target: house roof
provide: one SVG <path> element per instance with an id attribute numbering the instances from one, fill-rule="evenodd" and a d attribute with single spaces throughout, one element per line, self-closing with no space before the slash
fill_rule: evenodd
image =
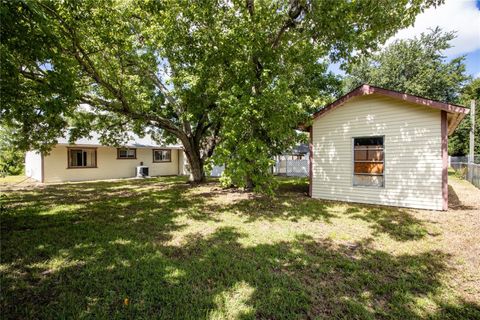
<path id="1" fill-rule="evenodd" d="M 142 138 L 132 132 L 127 133 L 130 138 L 122 147 L 139 148 L 156 148 L 179 149 L 184 148 L 178 144 L 171 145 L 163 144 L 156 142 L 151 136 L 147 134 Z M 82 146 L 103 146 L 100 139 L 100 134 L 96 132 L 92 132 L 89 138 L 82 138 L 75 141 L 75 145 Z M 73 145 L 69 142 L 69 138 L 67 134 L 67 136 L 58 138 L 56 142 L 60 145 Z"/>
<path id="2" fill-rule="evenodd" d="M 453 132 L 460 122 L 470 110 L 460 105 L 446 103 L 413 95 L 405 93 L 373 86 L 367 84 L 363 84 L 313 114 L 313 120 L 324 116 L 330 112 L 341 106 L 354 97 L 375 94 L 381 95 L 427 107 L 440 110 L 447 112 L 448 132 L 449 136 Z"/>
<path id="3" fill-rule="evenodd" d="M 308 153 L 309 152 L 309 148 L 308 144 L 299 144 L 291 148 L 291 150 L 281 153 L 284 155 L 303 155 Z"/>

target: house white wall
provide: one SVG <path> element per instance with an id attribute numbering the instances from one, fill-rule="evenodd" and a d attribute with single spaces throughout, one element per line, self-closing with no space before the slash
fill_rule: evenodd
<path id="1" fill-rule="evenodd" d="M 353 98 L 336 109 L 315 120 L 312 127 L 313 158 L 312 169 L 312 197 L 316 198 L 397 206 L 442 210 L 442 164 L 441 141 L 441 111 L 377 95 L 371 95 Z M 353 186 L 353 138 L 364 136 L 384 136 L 385 168 L 385 187 L 375 187 Z"/>
<path id="2" fill-rule="evenodd" d="M 27 151 L 25 157 L 25 174 L 26 176 L 34 179 L 41 182 L 42 180 L 42 157 L 40 152 L 34 151 Z"/>
<path id="3" fill-rule="evenodd" d="M 67 146 L 57 145 L 49 154 L 44 156 L 44 171 L 45 177 L 44 182 L 48 183 L 55 182 L 74 181 L 97 180 L 136 177 L 136 167 L 140 165 L 140 162 L 149 167 L 149 176 L 172 175 L 177 175 L 183 170 L 179 164 L 179 153 L 183 153 L 183 150 L 172 149 L 171 154 L 171 162 L 153 163 L 153 148 L 137 148 L 137 159 L 117 159 L 117 149 L 113 147 L 105 147 L 103 146 L 97 147 L 97 168 L 68 168 L 68 151 Z M 82 148 L 79 146 L 71 146 L 76 147 Z"/>
<path id="4" fill-rule="evenodd" d="M 179 164 L 179 175 L 189 175 L 189 171 L 188 160 L 183 150 L 179 150 L 179 160 L 178 158 Z"/>

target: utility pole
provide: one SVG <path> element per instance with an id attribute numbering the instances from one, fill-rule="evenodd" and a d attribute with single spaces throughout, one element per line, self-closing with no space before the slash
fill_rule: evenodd
<path id="1" fill-rule="evenodd" d="M 468 180 L 471 182 L 473 179 L 473 167 L 470 167 L 474 164 L 475 148 L 475 134 L 474 136 L 475 130 L 475 100 L 471 100 L 470 117 L 471 126 L 470 130 L 469 143 L 469 148 L 468 167 L 469 165 L 468 172 Z"/>

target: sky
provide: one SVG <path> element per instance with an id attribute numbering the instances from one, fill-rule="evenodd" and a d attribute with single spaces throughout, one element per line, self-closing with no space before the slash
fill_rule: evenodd
<path id="1" fill-rule="evenodd" d="M 438 26 L 444 31 L 455 31 L 457 36 L 451 43 L 453 47 L 443 52 L 448 60 L 464 55 L 467 71 L 467 73 L 475 77 L 480 77 L 480 0 L 446 0 L 444 4 L 435 8 L 431 8 L 418 15 L 413 26 L 398 31 L 396 35 L 386 42 L 387 44 L 399 39 L 409 39 L 419 35 L 423 32 L 428 32 L 428 29 L 433 29 Z M 332 65 L 330 69 L 334 72 L 339 72 L 338 65 Z"/>

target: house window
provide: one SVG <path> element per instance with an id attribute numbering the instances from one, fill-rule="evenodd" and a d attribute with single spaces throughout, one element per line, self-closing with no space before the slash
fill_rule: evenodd
<path id="1" fill-rule="evenodd" d="M 154 150 L 153 151 L 153 162 L 170 162 L 171 160 L 171 150 L 165 149 L 156 149 Z"/>
<path id="2" fill-rule="evenodd" d="M 136 159 L 136 149 L 134 148 L 117 148 L 117 159 Z"/>
<path id="3" fill-rule="evenodd" d="M 68 149 L 68 168 L 94 168 L 97 166 L 96 161 L 96 148 L 76 148 L 74 149 Z"/>
<path id="4" fill-rule="evenodd" d="M 362 137 L 353 139 L 354 147 L 354 169 L 353 186 L 367 186 L 384 187 L 384 137 Z"/>

